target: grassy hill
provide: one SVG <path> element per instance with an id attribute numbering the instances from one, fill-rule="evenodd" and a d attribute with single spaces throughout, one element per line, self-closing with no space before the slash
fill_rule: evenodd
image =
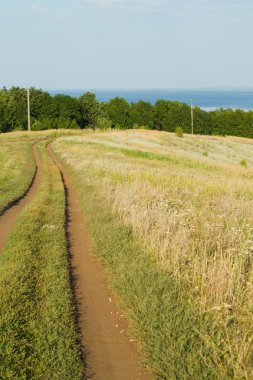
<path id="1" fill-rule="evenodd" d="M 148 362 L 154 369 L 158 379 L 203 379 L 252 378 L 252 310 L 253 276 L 252 266 L 253 236 L 252 140 L 237 138 L 204 137 L 186 135 L 182 138 L 163 132 L 141 131 L 119 132 L 93 133 L 85 135 L 60 138 L 54 144 L 54 149 L 69 166 L 80 198 L 93 244 L 93 252 L 101 257 L 106 267 L 112 283 L 132 320 L 136 336 L 140 340 Z"/>
<path id="2" fill-rule="evenodd" d="M 152 368 L 156 379 L 253 379 L 253 302 L 253 177 L 252 140 L 232 137 L 178 136 L 171 133 L 141 130 L 117 131 L 69 131 L 65 130 L 0 135 L 0 161 L 1 165 L 0 184 L 4 190 L 0 209 L 22 194 L 31 181 L 35 165 L 32 156 L 32 144 L 42 139 L 54 140 L 52 147 L 64 164 L 74 183 L 90 236 L 92 253 L 101 259 L 111 286 L 121 302 L 123 311 L 131 321 L 131 336 L 138 341 L 147 365 Z M 82 371 L 74 327 L 66 261 L 66 244 L 64 232 L 64 193 L 59 174 L 47 155 L 44 144 L 39 144 L 43 167 L 43 180 L 37 195 L 23 212 L 1 256 L 0 289 L 2 296 L 1 329 L 3 337 L 0 352 L 3 358 L 1 372 L 5 377 L 14 373 L 35 373 L 38 378 L 48 371 L 56 376 L 59 362 L 65 378 L 80 378 Z M 59 232 L 53 234 L 44 227 L 53 224 L 59 226 Z M 54 315 L 66 316 L 54 324 Z M 59 309 L 54 298 L 56 294 L 60 303 Z M 26 362 L 20 359 L 25 352 Z M 48 306 L 44 308 L 44 295 Z"/>

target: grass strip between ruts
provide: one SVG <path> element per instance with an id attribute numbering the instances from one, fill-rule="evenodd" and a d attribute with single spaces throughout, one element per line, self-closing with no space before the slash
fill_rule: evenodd
<path id="1" fill-rule="evenodd" d="M 42 181 L 37 194 L 18 219 L 17 223 L 0 258 L 0 379 L 82 379 L 83 373 L 83 367 L 74 320 L 74 314 L 69 274 L 65 234 L 65 203 L 64 190 L 59 171 L 52 162 L 45 150 L 45 144 L 41 143 L 40 150 L 43 166 Z"/>

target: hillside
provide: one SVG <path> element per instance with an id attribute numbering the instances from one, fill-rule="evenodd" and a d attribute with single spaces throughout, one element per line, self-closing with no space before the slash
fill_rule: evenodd
<path id="1" fill-rule="evenodd" d="M 212 378 L 244 378 L 252 376 L 252 311 L 252 255 L 253 205 L 251 140 L 235 138 L 204 137 L 187 135 L 182 138 L 163 132 L 138 131 L 87 134 L 82 137 L 68 137 L 57 140 L 54 144 L 55 150 L 69 166 L 74 178 L 92 239 L 94 252 L 106 263 L 113 285 L 122 298 L 133 320 L 138 338 L 143 342 L 143 349 L 159 378 Z M 126 239 L 124 231 L 131 237 Z M 139 248 L 132 247 L 133 241 Z M 118 243 L 121 238 L 125 244 Z"/>
<path id="2" fill-rule="evenodd" d="M 47 378 L 80 379 L 94 373 L 98 379 L 190 379 L 253 379 L 252 307 L 253 291 L 253 195 L 252 180 L 253 176 L 252 141 L 244 138 L 188 135 L 179 137 L 171 133 L 145 130 L 107 131 L 92 131 L 58 130 L 40 132 L 4 134 L 0 136 L 0 157 L 1 161 L 0 184 L 5 187 L 0 224 L 0 286 L 1 300 L 0 327 L 2 334 L 0 352 L 0 376 Z"/>

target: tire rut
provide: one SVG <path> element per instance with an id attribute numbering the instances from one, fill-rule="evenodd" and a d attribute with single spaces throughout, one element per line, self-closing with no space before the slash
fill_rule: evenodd
<path id="1" fill-rule="evenodd" d="M 71 261 L 70 266 L 70 277 L 74 279 L 74 296 L 77 307 L 78 323 L 78 328 L 81 334 L 82 344 L 84 352 L 86 372 L 85 376 L 87 379 L 102 380 L 149 380 L 153 378 L 147 369 L 142 368 L 140 364 L 140 356 L 136 345 L 129 337 L 128 333 L 129 329 L 127 321 L 121 313 L 117 302 L 108 285 L 103 267 L 100 261 L 90 254 L 90 248 L 89 238 L 85 226 L 82 211 L 72 182 L 63 165 L 53 152 L 50 143 L 47 148 L 49 154 L 58 168 L 61 174 L 65 190 L 66 200 L 66 223 L 66 235 L 68 239 L 69 255 Z"/>

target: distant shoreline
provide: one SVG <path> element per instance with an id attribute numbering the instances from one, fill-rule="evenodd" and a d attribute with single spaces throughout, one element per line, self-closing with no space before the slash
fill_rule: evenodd
<path id="1" fill-rule="evenodd" d="M 162 89 L 152 90 L 127 90 L 121 89 L 109 90 L 87 89 L 82 90 L 66 89 L 52 90 L 46 90 L 52 95 L 60 93 L 74 97 L 78 97 L 88 91 L 95 93 L 99 102 L 108 102 L 109 100 L 118 96 L 126 99 L 129 103 L 141 100 L 154 104 L 159 99 L 176 101 L 188 104 L 192 101 L 194 106 L 197 106 L 206 111 L 210 111 L 221 108 L 240 109 L 246 111 L 253 109 L 253 89 L 237 89 L 233 90 L 211 89 L 199 89 L 171 90 L 173 89 L 166 90 Z"/>

